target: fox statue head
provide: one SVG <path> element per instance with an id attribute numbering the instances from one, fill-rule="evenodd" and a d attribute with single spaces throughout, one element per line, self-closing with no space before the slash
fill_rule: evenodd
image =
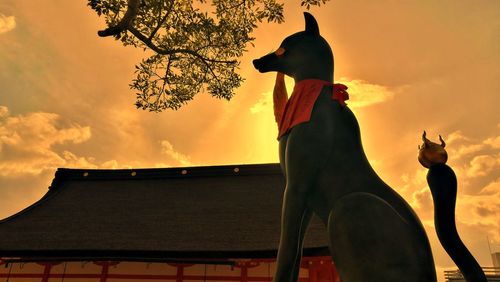
<path id="1" fill-rule="evenodd" d="M 315 19 L 311 14 L 304 12 L 305 22 L 305 30 L 291 35 L 284 39 L 276 51 L 253 61 L 254 67 L 262 73 L 274 71 L 280 72 L 294 78 L 296 82 L 306 79 L 318 79 L 328 81 L 333 81 L 333 69 L 334 63 L 332 50 L 327 42 L 320 34 L 318 25 Z"/>

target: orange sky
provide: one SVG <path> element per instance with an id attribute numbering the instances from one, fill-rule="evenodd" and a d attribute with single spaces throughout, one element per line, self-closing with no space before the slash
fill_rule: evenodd
<path id="1" fill-rule="evenodd" d="M 123 47 L 112 39 L 97 37 L 96 32 L 104 27 L 104 23 L 83 1 L 23 0 L 3 0 L 0 4 L 0 218 L 13 214 L 37 200 L 45 193 L 57 167 L 92 167 L 96 168 L 159 167 L 277 162 L 276 126 L 273 119 L 271 93 L 274 74 L 260 74 L 251 67 L 251 60 L 275 49 L 283 38 L 304 28 L 299 1 L 288 1 L 285 6 L 285 24 L 261 24 L 255 34 L 255 45 L 244 55 L 241 71 L 246 80 L 231 102 L 213 99 L 202 93 L 181 110 L 157 114 L 136 110 L 134 106 L 135 96 L 128 86 L 133 76 L 134 66 L 145 55 L 139 50 Z M 492 0 L 392 1 L 333 0 L 328 4 L 312 10 L 319 23 L 321 34 L 331 43 L 335 56 L 335 79 L 350 86 L 350 107 L 355 111 L 361 126 L 363 142 L 369 158 L 376 171 L 415 208 L 427 228 L 439 271 L 454 265 L 437 242 L 432 223 L 432 203 L 425 179 L 426 170 L 417 163 L 416 156 L 422 130 L 427 129 L 429 137 L 435 141 L 440 133 L 448 143 L 449 163 L 458 175 L 457 225 L 463 240 L 482 265 L 491 265 L 486 238 L 490 238 L 493 250 L 500 251 L 500 115 L 498 111 L 500 87 L 500 2 Z"/>

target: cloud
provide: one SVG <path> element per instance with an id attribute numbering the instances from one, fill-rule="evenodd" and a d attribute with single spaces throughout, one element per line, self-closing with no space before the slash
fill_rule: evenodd
<path id="1" fill-rule="evenodd" d="M 342 77 L 338 82 L 347 85 L 350 99 L 347 102 L 350 108 L 356 108 L 364 107 L 383 102 L 393 98 L 394 94 L 391 90 L 384 86 L 369 83 L 362 80 L 350 80 Z M 260 113 L 264 111 L 272 111 L 273 103 L 273 92 L 264 92 L 259 100 L 249 109 L 252 114 Z M 293 88 L 293 81 L 287 78 L 285 84 L 290 96 Z"/>
<path id="2" fill-rule="evenodd" d="M 484 141 L 483 143 L 488 145 L 495 149 L 500 149 L 500 136 L 496 136 L 496 137 L 489 138 L 485 140 Z"/>
<path id="3" fill-rule="evenodd" d="M 500 223 L 499 219 L 500 215 L 500 190 L 498 190 L 498 181 L 495 185 L 487 184 L 491 188 L 495 187 L 496 191 L 494 191 L 490 194 L 472 195 L 461 195 L 457 202 L 457 221 L 469 225 L 478 225 L 487 226 L 490 231 L 492 236 L 500 238 Z M 484 191 L 486 187 L 482 189 Z"/>
<path id="4" fill-rule="evenodd" d="M 106 169 L 114 169 L 121 168 L 124 166 L 120 166 L 116 160 L 111 160 L 103 163 L 99 166 L 99 168 Z"/>
<path id="5" fill-rule="evenodd" d="M 271 92 L 266 92 L 262 93 L 261 97 L 254 105 L 250 107 L 250 113 L 255 114 L 263 112 L 267 110 L 268 111 L 272 110 L 273 104 L 273 93 Z"/>
<path id="6" fill-rule="evenodd" d="M 176 151 L 173 146 L 170 142 L 166 140 L 163 140 L 160 142 L 161 146 L 161 153 L 165 155 L 176 161 L 177 163 L 183 166 L 192 166 L 193 164 L 190 160 L 190 156 L 182 154 Z"/>
<path id="7" fill-rule="evenodd" d="M 413 174 L 407 173 L 403 173 L 400 178 L 402 185 L 398 185 L 398 192 L 405 194 L 405 196 L 410 196 L 413 200 L 412 205 L 420 206 L 418 200 L 421 199 L 422 190 L 428 190 L 426 180 L 426 176 L 427 172 L 425 169 L 419 168 Z M 372 163 L 372 160 L 369 161 Z"/>
<path id="8" fill-rule="evenodd" d="M 455 131 L 447 136 L 445 140 L 449 149 L 448 150 L 450 158 L 454 160 L 458 159 L 462 159 L 466 157 L 472 157 L 472 154 L 479 154 L 490 153 L 500 149 L 500 136 L 489 137 L 481 141 L 475 140 L 472 139 L 463 135 L 461 131 Z"/>
<path id="9" fill-rule="evenodd" d="M 447 145 L 449 145 L 453 143 L 462 141 L 466 141 L 471 140 L 463 134 L 462 131 L 458 130 L 456 131 L 451 133 L 446 137 L 445 138 Z"/>
<path id="10" fill-rule="evenodd" d="M 250 111 L 252 114 L 263 113 L 267 115 L 274 115 L 273 104 L 274 106 L 273 97 L 273 91 L 268 91 L 261 94 L 261 98 L 252 106 L 250 107 Z M 295 83 L 293 79 L 289 76 L 285 76 L 285 88 L 289 97 L 292 94 Z"/>
<path id="11" fill-rule="evenodd" d="M 476 212 L 479 216 L 484 217 L 492 216 L 497 214 L 498 211 L 491 208 L 486 207 L 482 206 L 478 206 L 477 208 L 476 206 Z"/>
<path id="12" fill-rule="evenodd" d="M 500 135 L 486 136 L 479 138 L 474 138 L 466 136 L 460 133 L 461 137 L 448 144 L 447 149 L 449 157 L 449 165 L 454 169 L 458 179 L 460 188 L 467 194 L 476 195 L 480 193 L 485 184 L 492 182 L 500 176 L 500 152 L 498 146 Z"/>
<path id="13" fill-rule="evenodd" d="M 0 106 L 0 118 L 4 118 L 4 117 L 8 116 L 9 112 L 8 108 L 4 106 Z"/>
<path id="14" fill-rule="evenodd" d="M 381 85 L 373 84 L 366 81 L 360 80 L 349 80 L 345 78 L 342 78 L 338 81 L 348 86 L 348 91 L 350 98 L 348 101 L 348 105 L 352 108 L 357 108 L 364 107 L 375 104 L 384 102 L 393 98 L 394 97 L 394 93 L 386 87 Z"/>
<path id="15" fill-rule="evenodd" d="M 480 192 L 480 194 L 489 195 L 493 195 L 498 194 L 500 197 L 500 178 L 499 178 L 485 186 Z"/>
<path id="16" fill-rule="evenodd" d="M 477 153 L 479 152 L 485 148 L 485 144 L 471 144 L 469 145 L 462 145 L 457 149 L 455 149 L 449 150 L 450 155 L 449 153 L 451 159 L 459 159 L 472 154 Z"/>
<path id="17" fill-rule="evenodd" d="M 95 169 L 99 167 L 93 163 L 94 159 L 90 158 L 80 157 L 68 151 L 62 151 L 62 156 L 65 161 L 66 165 L 69 165 L 73 167 L 84 168 L 90 168 Z"/>
<path id="18" fill-rule="evenodd" d="M 433 205 L 431 193 L 429 188 L 426 187 L 422 189 L 413 193 L 412 198 L 413 198 L 412 205 L 413 206 L 417 208 L 421 213 L 426 212 L 432 211 L 433 209 Z"/>
<path id="19" fill-rule="evenodd" d="M 3 33 L 5 33 L 12 30 L 16 27 L 16 23 L 15 18 L 14 16 L 6 16 L 2 14 L 0 14 L 0 34 Z"/>
<path id="20" fill-rule="evenodd" d="M 500 153 L 496 155 L 483 155 L 475 156 L 470 162 L 470 166 L 466 173 L 468 177 L 476 177 L 485 176 L 494 170 L 500 168 Z"/>
<path id="21" fill-rule="evenodd" d="M 59 167 L 88 167 L 95 168 L 92 158 L 79 157 L 67 150 L 55 147 L 62 147 L 59 145 L 78 144 L 86 141 L 91 138 L 91 127 L 70 123 L 54 113 L 36 112 L 14 116 L 10 115 L 7 107 L 1 105 L 0 110 L 0 176 L 10 177 L 14 177 L 28 174 L 33 175 L 38 175 L 47 170 L 54 170 Z"/>

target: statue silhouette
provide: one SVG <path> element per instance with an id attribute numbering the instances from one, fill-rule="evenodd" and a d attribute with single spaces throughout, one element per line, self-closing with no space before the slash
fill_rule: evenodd
<path id="1" fill-rule="evenodd" d="M 286 180 L 282 211 L 281 234 L 277 262 L 277 268 L 274 278 L 276 282 L 297 282 L 303 240 L 312 213 L 316 213 L 327 226 L 332 256 L 343 282 L 374 281 L 408 281 L 436 281 L 435 267 L 428 239 L 421 223 L 411 208 L 397 193 L 381 180 L 370 165 L 363 150 L 358 123 L 352 112 L 344 103 L 347 98 L 346 87 L 333 84 L 333 56 L 330 46 L 320 35 L 317 22 L 312 15 L 305 13 L 305 30 L 291 35 L 283 40 L 277 51 L 253 61 L 255 68 L 262 72 L 276 71 L 293 77 L 295 81 L 294 91 L 283 109 L 278 108 L 280 133 L 279 137 L 280 161 Z M 274 95 L 278 101 L 282 101 L 286 95 Z"/>

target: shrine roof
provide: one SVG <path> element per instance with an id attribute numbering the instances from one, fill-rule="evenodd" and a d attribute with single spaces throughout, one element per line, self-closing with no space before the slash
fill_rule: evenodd
<path id="1" fill-rule="evenodd" d="M 280 235 L 280 214 L 284 181 L 278 164 L 258 164 L 176 168 L 99 170 L 59 168 L 47 193 L 37 202 L 16 214 L 0 221 L 0 257 L 122 257 L 177 258 L 258 258 L 275 257 Z M 314 216 L 305 239 L 305 255 L 328 255 L 326 230 L 322 222 Z"/>

